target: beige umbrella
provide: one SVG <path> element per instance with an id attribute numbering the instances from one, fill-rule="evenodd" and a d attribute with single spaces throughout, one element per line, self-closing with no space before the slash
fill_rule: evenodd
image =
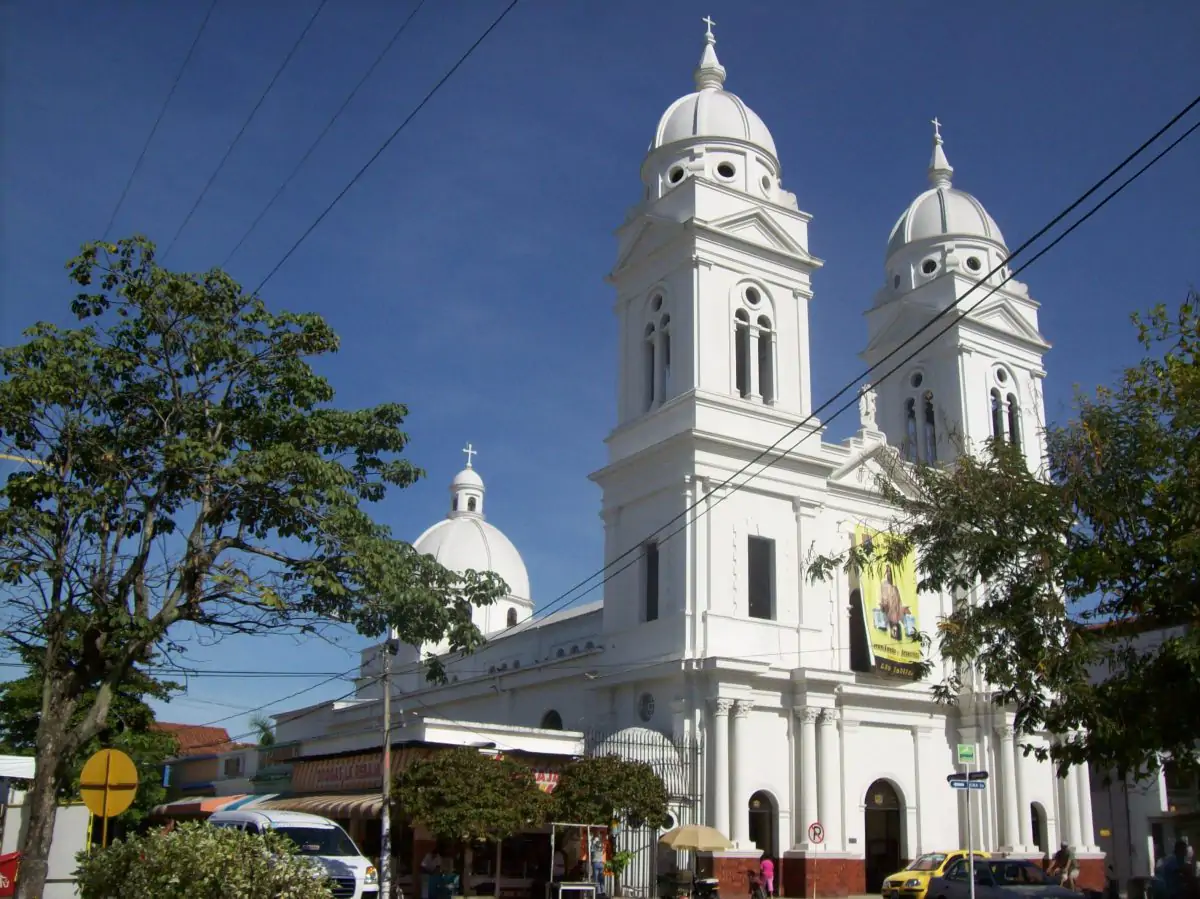
<path id="1" fill-rule="evenodd" d="M 701 825 L 684 825 L 673 829 L 664 834 L 660 839 L 660 843 L 674 850 L 707 852 L 731 849 L 734 844 L 716 829 Z"/>

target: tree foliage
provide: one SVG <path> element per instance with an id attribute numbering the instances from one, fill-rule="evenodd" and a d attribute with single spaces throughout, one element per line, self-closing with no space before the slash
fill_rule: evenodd
<path id="1" fill-rule="evenodd" d="M 393 626 L 405 643 L 447 643 L 452 651 L 471 650 L 481 638 L 471 620 L 472 607 L 502 596 L 505 586 L 491 574 L 455 574 L 396 538 L 367 512 L 368 505 L 417 480 L 421 471 L 403 458 L 405 406 L 389 403 L 358 410 L 337 409 L 331 385 L 313 370 L 309 360 L 337 351 L 338 337 L 318 315 L 271 311 L 220 270 L 184 275 L 157 266 L 152 243 L 135 237 L 115 244 L 89 244 L 67 267 L 79 291 L 71 306 L 82 326 L 67 329 L 41 322 L 26 331 L 23 344 L 0 348 L 0 451 L 32 461 L 9 476 L 0 493 L 0 636 L 12 651 L 38 657 L 43 683 L 30 823 L 24 843 L 25 896 L 39 892 L 54 814 L 53 794 L 69 761 L 107 726 L 115 694 L 137 668 L 159 652 L 171 655 L 188 636 L 317 631 L 333 619 L 375 636 Z"/>
<path id="2" fill-rule="evenodd" d="M 333 895 L 323 869 L 313 861 L 297 854 L 293 842 L 279 833 L 251 834 L 236 828 L 214 827 L 201 823 L 185 823 L 168 832 L 160 829 L 125 840 L 118 840 L 105 849 L 79 855 L 78 886 L 81 899 L 281 899 L 330 899 Z"/>
<path id="3" fill-rule="evenodd" d="M 539 790 L 530 767 L 508 757 L 494 757 L 467 746 L 442 751 L 415 761 L 404 770 L 396 780 L 395 799 L 400 811 L 412 821 L 419 822 L 438 837 L 468 842 L 481 841 L 497 842 L 511 835 L 543 824 L 550 805 L 547 796 Z"/>
<path id="4" fill-rule="evenodd" d="M 937 628 L 942 655 L 956 663 L 955 673 L 935 689 L 945 703 L 985 687 L 997 702 L 1014 710 L 1018 729 L 1028 734 L 1046 730 L 1063 740 L 1048 753 L 1061 765 L 1086 762 L 1127 775 L 1157 768 L 1162 753 L 1193 766 L 1200 727 L 1200 559 L 1200 298 L 1193 291 L 1174 313 L 1162 306 L 1133 318 L 1145 356 L 1113 385 L 1077 397 L 1076 415 L 1065 426 L 1047 429 L 1045 466 L 1030 466 L 1013 445 L 991 441 L 980 455 L 963 457 L 950 468 L 919 467 L 908 473 L 911 493 L 886 480 L 879 486 L 899 511 L 891 529 L 904 537 L 888 550 L 897 558 L 916 547 L 921 590 L 950 592 L 961 599 Z M 813 559 L 809 575 L 825 578 L 836 565 L 878 564 L 880 549 L 870 547 L 845 555 Z"/>
<path id="5" fill-rule="evenodd" d="M 645 823 L 659 825 L 667 819 L 669 797 L 662 780 L 649 764 L 627 760 L 612 755 L 580 758 L 566 766 L 552 795 L 554 818 L 559 821 L 580 824 L 608 824 L 615 819 L 635 827 Z"/>
<path id="6" fill-rule="evenodd" d="M 151 729 L 156 717 L 145 698 L 168 700 L 177 688 L 175 684 L 156 680 L 139 669 L 135 669 L 114 693 L 107 725 L 92 739 L 80 747 L 61 769 L 62 776 L 56 786 L 56 796 L 61 801 L 77 800 L 79 796 L 79 775 L 84 764 L 91 755 L 102 748 L 116 748 L 130 756 L 139 771 L 139 785 L 132 806 L 119 817 L 122 822 L 135 825 L 146 817 L 154 806 L 166 801 L 167 792 L 162 783 L 161 764 L 177 752 L 176 740 L 170 734 Z M 36 752 L 37 734 L 42 708 L 43 677 L 36 670 L 22 678 L 0 684 L 0 753 L 32 756 Z M 86 704 L 95 692 L 93 688 L 84 698 Z M 74 715 L 78 718 L 85 713 L 77 707 Z"/>

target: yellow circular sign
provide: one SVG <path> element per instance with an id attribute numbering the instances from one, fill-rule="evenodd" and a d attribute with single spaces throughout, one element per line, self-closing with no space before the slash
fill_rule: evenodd
<path id="1" fill-rule="evenodd" d="M 128 809 L 133 802 L 139 783 L 138 773 L 135 764 L 129 756 L 119 750 L 103 749 L 91 756 L 85 764 L 80 775 L 80 791 L 83 802 L 94 815 L 103 818 L 115 817 Z"/>

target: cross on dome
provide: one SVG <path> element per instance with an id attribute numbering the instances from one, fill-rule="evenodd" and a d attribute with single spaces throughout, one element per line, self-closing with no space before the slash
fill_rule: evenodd
<path id="1" fill-rule="evenodd" d="M 472 459 L 473 455 L 478 454 L 478 451 L 474 450 L 472 444 L 468 443 L 466 447 L 462 451 L 467 457 L 466 468 L 473 468 L 473 463 Z"/>
<path id="2" fill-rule="evenodd" d="M 715 37 L 711 27 L 717 23 L 709 16 L 705 16 L 702 20 L 706 25 L 705 44 L 700 63 L 694 74 L 695 83 L 698 91 L 709 89 L 716 90 L 722 89 L 726 75 L 726 71 L 717 58 L 715 50 Z"/>
<path id="3" fill-rule="evenodd" d="M 936 117 L 930 121 L 934 128 L 934 143 L 933 152 L 928 172 L 928 176 L 933 187 L 942 189 L 951 187 L 951 177 L 954 171 L 947 158 L 943 148 L 943 139 L 940 133 L 941 123 Z"/>

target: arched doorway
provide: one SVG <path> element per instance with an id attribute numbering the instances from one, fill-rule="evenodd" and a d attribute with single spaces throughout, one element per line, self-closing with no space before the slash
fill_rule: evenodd
<path id="1" fill-rule="evenodd" d="M 871 784 L 866 793 L 864 815 L 866 893 L 879 893 L 885 878 L 901 868 L 902 848 L 902 821 L 903 805 L 899 793 L 889 781 L 881 779 Z"/>
<path id="2" fill-rule="evenodd" d="M 541 729 L 554 730 L 563 730 L 563 721 L 560 714 L 557 710 L 551 709 L 544 714 L 541 723 Z"/>
<path id="3" fill-rule="evenodd" d="M 1032 802 L 1030 807 L 1031 825 L 1031 831 L 1034 842 L 1039 850 L 1044 855 L 1048 854 L 1049 844 L 1047 829 L 1047 821 L 1045 811 L 1041 804 L 1037 802 Z"/>
<path id="4" fill-rule="evenodd" d="M 777 805 L 773 796 L 768 791 L 758 791 L 751 796 L 748 806 L 749 824 L 749 837 L 759 850 L 774 857 L 778 856 L 777 824 L 778 818 Z"/>

